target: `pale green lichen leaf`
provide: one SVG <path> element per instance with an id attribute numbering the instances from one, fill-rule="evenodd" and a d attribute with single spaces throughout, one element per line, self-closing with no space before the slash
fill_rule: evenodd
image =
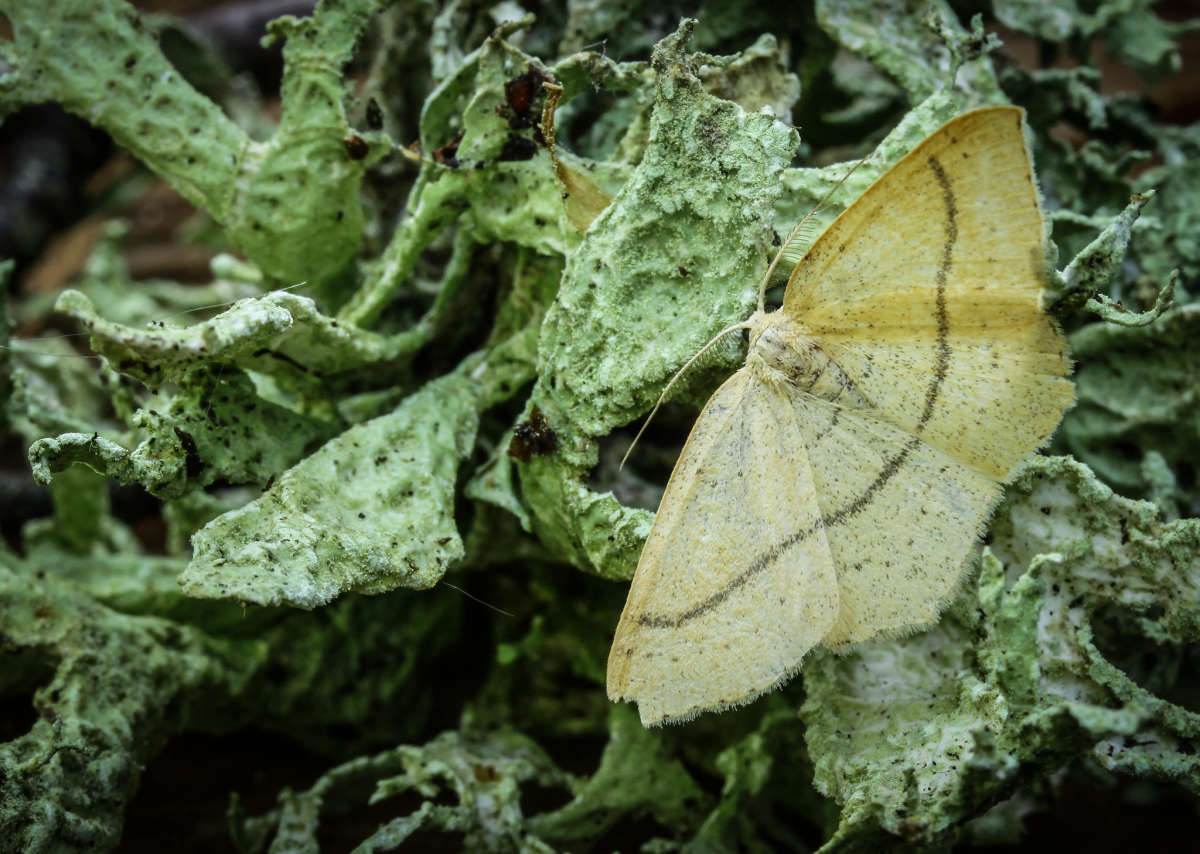
<path id="1" fill-rule="evenodd" d="M 172 498 L 204 487 L 218 480 L 234 484 L 264 484 L 296 462 L 310 449 L 333 434 L 340 425 L 305 416 L 261 398 L 244 372 L 231 368 L 221 372 L 196 371 L 187 376 L 162 411 L 141 408 L 130 419 L 142 439 L 132 451 L 98 434 L 67 433 L 33 442 L 28 453 L 35 479 L 44 484 L 50 482 L 53 475 L 76 463 L 83 463 L 121 483 L 138 483 L 159 497 Z"/>
<path id="2" fill-rule="evenodd" d="M 1179 269 L 1187 282 L 1193 282 L 1200 273 L 1200 227 L 1200 171 L 1193 168 L 1200 155 L 1200 122 L 1183 127 L 1161 126 L 1155 127 L 1155 141 L 1164 164 L 1148 170 L 1137 178 L 1135 189 L 1142 191 L 1154 189 L 1156 194 L 1152 210 L 1160 225 L 1158 229 L 1142 234 L 1135 233 L 1133 241 L 1137 256 L 1146 273 L 1153 279 L 1161 280 L 1174 269 Z M 1141 116 L 1133 115 L 1130 120 L 1140 120 Z"/>
<path id="3" fill-rule="evenodd" d="M 1179 71 L 1182 63 L 1178 46 L 1175 41 L 1171 23 L 1155 13 L 1150 0 L 1110 0 L 1094 13 L 1097 19 L 1105 23 L 1104 35 L 1107 50 L 1113 55 L 1119 57 L 1144 76 L 1152 79 L 1161 74 Z"/>
<path id="4" fill-rule="evenodd" d="M 776 693 L 755 729 L 725 747 L 715 758 L 714 765 L 724 778 L 720 799 L 683 850 L 689 854 L 735 850 L 765 854 L 780 850 L 803 850 L 812 846 L 807 839 L 809 823 L 820 827 L 833 827 L 836 823 L 836 806 L 813 791 L 811 783 L 813 771 L 803 741 L 804 727 L 796 713 L 794 697 Z"/>
<path id="5" fill-rule="evenodd" d="M 427 97 L 421 112 L 421 148 L 427 156 L 440 157 L 442 162 L 426 161 L 409 194 L 406 213 L 372 274 L 341 312 L 341 318 L 364 325 L 374 319 L 394 292 L 405 284 L 421 254 L 448 224 L 461 217 L 460 227 L 477 243 L 507 241 L 548 255 L 566 255 L 580 240 L 579 230 L 568 218 L 561 184 L 539 128 L 546 97 L 542 82 L 552 82 L 552 76 L 542 63 L 494 34 Z M 627 178 L 628 168 L 622 163 L 580 159 L 560 146 L 559 159 L 611 195 Z M 515 85 L 529 96 L 520 113 L 510 102 L 509 91 Z"/>
<path id="6" fill-rule="evenodd" d="M 80 292 L 68 290 L 60 296 L 56 308 L 80 321 L 88 330 L 93 348 L 109 360 L 115 369 L 153 387 L 210 364 L 240 364 L 267 373 L 297 369 L 318 375 L 337 372 L 394 357 L 394 339 L 342 324 L 320 313 L 311 299 L 279 290 L 261 297 L 241 300 L 214 318 L 187 326 L 173 327 L 159 320 L 143 328 L 134 328 L 114 323 L 98 315 L 89 299 Z"/>
<path id="7" fill-rule="evenodd" d="M 464 487 L 464 496 L 479 501 L 483 501 L 505 510 L 517 518 L 524 530 L 530 531 L 532 523 L 528 512 L 521 500 L 516 479 L 515 463 L 508 453 L 512 438 L 511 431 L 502 436 L 493 455 L 485 465 L 481 467 Z"/>
<path id="8" fill-rule="evenodd" d="M 227 255 L 219 255 L 209 263 L 215 280 L 206 284 L 183 284 L 169 280 L 134 279 L 126 253 L 131 249 L 131 223 L 125 220 L 111 220 L 104 225 L 95 245 L 90 250 L 80 276 L 72 282 L 73 289 L 83 292 L 100 316 L 117 323 L 129 325 L 162 321 L 174 326 L 208 317 L 242 299 L 259 296 L 262 292 L 261 273 L 250 264 Z M 26 304 L 27 310 L 36 307 L 41 317 L 47 306 L 40 299 Z M 57 294 L 47 294 L 46 298 L 52 304 Z"/>
<path id="9" fill-rule="evenodd" d="M 609 718 L 609 740 L 598 769 L 587 781 L 576 787 L 575 798 L 560 809 L 533 818 L 529 825 L 533 832 L 568 850 L 581 846 L 598 837 L 621 818 L 633 814 L 647 814 L 675 835 L 690 828 L 706 798 L 684 766 L 665 749 L 662 733 L 649 731 L 642 727 L 630 706 L 612 706 Z"/>
<path id="10" fill-rule="evenodd" d="M 85 467 L 75 467 L 51 483 L 50 492 L 55 512 L 51 518 L 32 520 L 22 527 L 21 535 L 24 554 L 28 557 L 48 548 L 58 558 L 64 552 L 78 556 L 100 556 L 139 550 L 136 539 L 128 529 L 111 516 L 107 481 L 104 476 Z"/>
<path id="11" fill-rule="evenodd" d="M 201 695 L 229 696 L 239 691 L 262 660 L 253 643 L 213 640 L 192 627 L 153 617 L 127 616 L 103 606 L 72 585 L 27 566 L 0 565 L 0 620 L 6 639 L 0 675 L 0 687 L 7 693 L 32 691 L 37 718 L 28 731 L 0 745 L 0 850 L 28 852 L 112 850 L 121 838 L 124 811 L 135 794 L 140 773 L 166 736 L 179 729 Z"/>
<path id="12" fill-rule="evenodd" d="M 356 852 L 391 851 L 418 829 L 431 833 L 452 831 L 461 834 L 462 850 L 501 852 L 553 852 L 552 848 L 528 830 L 521 806 L 522 785 L 533 783 L 546 788 L 568 786 L 569 778 L 558 770 L 541 748 L 527 737 L 515 732 L 468 734 L 448 731 L 422 745 L 404 745 L 380 754 L 356 759 L 331 769 L 306 791 L 280 795 L 280 806 L 266 816 L 251 819 L 238 812 L 234 817 L 236 837 L 243 841 L 242 852 L 319 852 L 317 832 L 325 816 L 363 805 L 365 793 L 377 810 L 384 809 L 399 796 L 414 794 L 422 800 L 414 810 L 382 824 L 355 848 Z"/>
<path id="13" fill-rule="evenodd" d="M 28 722 L 0 747 L 0 850 L 27 852 L 100 851 L 116 849 L 143 770 L 170 737 L 185 731 L 213 733 L 252 725 L 258 731 L 275 729 L 314 748 L 330 749 L 329 727 L 376 730 L 371 738 L 409 739 L 422 727 L 430 705 L 422 690 L 432 675 L 422 655 L 444 653 L 461 625 L 461 597 L 358 598 L 337 604 L 319 617 L 303 612 L 256 609 L 248 612 L 234 603 L 199 602 L 180 596 L 174 577 L 180 562 L 141 556 L 127 546 L 120 554 L 82 556 L 58 550 L 46 539 L 33 544 L 27 559 L 19 560 L 0 544 L 0 620 L 6 640 L 0 652 L 0 690 Z M 405 715 L 379 717 L 380 709 L 400 707 Z M 345 749 L 347 735 L 339 730 L 335 743 Z"/>
<path id="14" fill-rule="evenodd" d="M 1144 325 L 1157 317 L 1168 307 L 1173 298 L 1175 282 L 1173 276 L 1164 284 L 1154 307 L 1141 315 L 1124 309 L 1104 292 L 1116 284 L 1137 222 L 1142 210 L 1155 194 L 1150 191 L 1134 195 L 1124 210 L 1110 221 L 1093 240 L 1077 254 L 1058 276 L 1053 277 L 1044 299 L 1056 313 L 1061 313 L 1074 306 L 1082 304 L 1105 320 L 1123 325 Z"/>
<path id="15" fill-rule="evenodd" d="M 961 26 L 956 15 L 944 0 L 922 3 L 915 12 L 902 0 L 819 0 L 816 6 L 819 25 L 843 46 L 864 58 L 896 80 L 905 91 L 911 103 L 916 103 L 945 88 L 961 87 L 985 103 L 993 103 L 1003 98 L 986 52 L 990 47 L 981 30 L 970 32 Z"/>
<path id="16" fill-rule="evenodd" d="M 370 802 L 377 812 L 410 803 L 414 794 L 422 800 L 416 808 L 384 823 L 357 846 L 356 851 L 387 851 L 419 829 L 428 833 L 459 832 L 463 850 L 499 852 L 549 852 L 587 846 L 621 819 L 636 815 L 653 819 L 672 837 L 688 830 L 706 798 L 681 763 L 660 745 L 662 735 L 647 732 L 628 709 L 614 708 L 610 716 L 610 741 L 593 776 L 579 781 L 560 771 L 536 743 L 517 732 L 446 732 L 422 745 L 408 745 L 336 766 L 305 792 L 281 794 L 279 807 L 261 818 L 235 814 L 235 834 L 245 852 L 318 851 L 316 831 L 327 816 L 354 807 L 373 784 Z M 533 784 L 544 790 L 565 789 L 575 796 L 558 810 L 529 815 L 523 807 L 522 788 Z"/>
<path id="17" fill-rule="evenodd" d="M 53 438 L 40 439 L 30 446 L 29 455 L 33 475 L 38 484 L 49 485 L 56 472 L 64 471 L 76 463 L 85 464 L 118 483 L 142 483 L 153 491 L 163 484 L 168 484 L 181 479 L 185 456 L 182 447 L 168 449 L 174 451 L 165 459 L 151 460 L 145 465 L 139 466 L 124 447 L 95 433 L 65 433 Z"/>
<path id="18" fill-rule="evenodd" d="M 1200 515 L 1200 497 L 1194 481 L 1195 451 L 1200 445 L 1200 395 L 1194 381 L 1200 373 L 1200 306 L 1189 304 L 1168 312 L 1150 326 L 1129 328 L 1102 324 L 1088 325 L 1071 336 L 1071 350 L 1081 364 L 1075 379 L 1077 403 L 1062 424 L 1057 443 L 1094 468 L 1112 487 L 1139 496 L 1147 495 L 1148 482 L 1142 465 L 1147 453 L 1157 453 L 1167 464 L 1172 482 L 1169 499 L 1173 503 L 1172 514 L 1188 516 Z"/>
<path id="19" fill-rule="evenodd" d="M 102 376 L 98 375 L 90 361 L 80 357 L 64 338 L 39 338 L 35 339 L 12 339 L 7 350 L 12 389 L 8 403 L 9 417 L 14 428 L 30 442 L 48 434 L 77 431 L 120 432 L 120 426 L 113 422 L 109 403 L 110 395 Z"/>
<path id="20" fill-rule="evenodd" d="M 579 232 L 567 219 L 562 188 L 555 178 L 553 164 L 544 144 L 539 142 L 532 128 L 540 123 L 545 96 L 540 86 L 541 76 L 551 77 L 538 61 L 497 38 L 489 38 L 480 50 L 473 94 L 462 113 L 462 135 L 455 154 L 462 170 L 470 170 L 466 186 L 469 219 L 480 240 L 506 240 L 546 254 L 568 255 L 579 240 Z M 518 115 L 506 98 L 506 88 L 529 76 L 530 105 Z M 600 166 L 606 182 L 620 184 L 620 167 Z"/>
<path id="21" fill-rule="evenodd" d="M 1086 307 L 1102 319 L 1116 325 L 1130 327 L 1142 327 L 1153 323 L 1174 305 L 1176 292 L 1180 277 L 1177 271 L 1173 271 L 1157 294 L 1152 305 L 1143 312 L 1133 312 L 1120 302 L 1104 294 L 1096 294 L 1087 300 Z"/>
<path id="22" fill-rule="evenodd" d="M 793 132 L 765 114 L 747 114 L 736 105 L 704 92 L 678 34 L 661 43 L 655 54 L 658 88 L 647 151 L 629 180 L 568 259 L 558 296 L 546 317 L 539 346 L 539 380 L 533 400 L 568 419 L 556 428 L 591 437 L 602 436 L 637 415 L 654 398 L 650 389 L 665 380 L 722 327 L 744 318 L 753 302 L 759 277 L 765 268 L 774 202 L 781 190 L 779 178 L 797 143 Z"/>
<path id="23" fill-rule="evenodd" d="M 610 495 L 595 495 L 582 484 L 582 471 L 594 463 L 592 438 L 604 435 L 648 408 L 661 384 L 723 326 L 743 318 L 753 302 L 758 278 L 765 266 L 774 203 L 780 192 L 779 178 L 796 145 L 795 134 L 765 113 L 748 114 L 735 104 L 708 94 L 698 80 L 692 59 L 684 52 L 687 28 L 656 47 L 657 93 L 647 150 L 632 175 L 569 257 L 557 298 L 547 314 L 539 345 L 539 376 L 532 397 L 558 435 L 560 455 L 532 461 L 522 472 L 522 489 L 536 518 L 539 535 L 578 565 L 614 577 L 629 577 L 649 523 L 645 512 L 625 509 Z M 690 298 L 680 299 L 680 287 L 686 287 Z M 720 358 L 728 361 L 730 345 Z"/>
<path id="24" fill-rule="evenodd" d="M 1061 41 L 1071 35 L 1077 30 L 1081 14 L 1074 0 L 1060 0 L 1055 3 L 1046 3 L 1039 0 L 994 0 L 993 9 L 997 18 L 1007 27 L 1052 41 Z"/>
<path id="25" fill-rule="evenodd" d="M 775 36 L 764 33 L 752 44 L 719 66 L 702 65 L 698 75 L 709 93 L 740 105 L 747 113 L 756 113 L 765 107 L 769 108 L 777 120 L 785 124 L 792 125 L 792 111 L 801 96 L 800 79 L 789 68 L 786 55 Z"/>
<path id="26" fill-rule="evenodd" d="M 1004 67 L 1001 79 L 1007 93 L 1024 105 L 1034 122 L 1042 127 L 1049 120 L 1048 116 L 1084 115 L 1088 129 L 1101 130 L 1109 127 L 1109 102 L 1100 94 L 1101 74 L 1090 65 L 1066 69 L 1054 68 L 1028 70 L 1014 65 Z"/>
<path id="27" fill-rule="evenodd" d="M 530 782 L 549 787 L 564 787 L 570 782 L 536 743 L 520 733 L 499 732 L 476 736 L 469 733 L 447 732 L 420 747 L 402 747 L 397 752 L 404 773 L 379 780 L 370 801 L 377 804 L 413 789 L 430 798 L 446 788 L 454 793 L 458 801 L 455 808 L 445 810 L 433 827 L 464 832 L 464 847 L 468 850 L 552 850 L 537 838 L 536 830 L 529 828 L 520 804 L 521 784 Z"/>
<path id="28" fill-rule="evenodd" d="M 564 466 L 561 460 L 539 457 L 522 466 L 520 478 L 523 498 L 532 510 L 535 528 L 539 537 L 553 552 L 577 566 L 611 579 L 631 579 L 653 517 L 647 510 L 625 507 L 610 493 L 599 493 L 585 486 L 582 471 Z"/>
<path id="29" fill-rule="evenodd" d="M 289 283 L 305 279 L 322 286 L 346 268 L 360 246 L 365 222 L 359 196 L 364 171 L 392 150 L 390 140 L 381 132 L 355 132 L 348 123 L 343 69 L 373 14 L 387 4 L 379 0 L 319 4 L 312 17 L 279 25 L 278 32 L 287 34 L 280 123 L 267 142 L 251 141 L 218 106 L 195 90 L 164 56 L 151 29 L 121 0 L 56 3 L 53 15 L 31 4 L 5 3 L 3 9 L 13 27 L 11 92 L 26 104 L 53 100 L 107 131 L 120 144 L 223 226 L 230 241 L 274 281 Z"/>
<path id="30" fill-rule="evenodd" d="M 1200 784 L 1200 769 L 1186 743 L 1200 734 L 1200 716 L 1153 695 L 1135 680 L 1143 678 L 1132 650 L 1097 643 L 1107 608 L 1124 608 L 1140 614 L 1141 637 L 1132 642 L 1175 657 L 1200 636 L 1200 521 L 1162 523 L 1153 505 L 1117 497 L 1085 467 L 1067 458 L 1034 458 L 1018 476 L 991 527 L 991 545 L 967 597 L 930 630 L 906 640 L 869 642 L 843 658 L 821 653 L 806 667 L 804 717 L 817 787 L 842 805 L 841 824 L 826 850 L 848 850 L 885 832 L 916 843 L 941 841 L 962 820 L 1011 794 L 1023 774 L 1047 774 L 1076 756 L 1142 776 L 1178 780 L 1193 788 Z"/>
<path id="31" fill-rule="evenodd" d="M 351 427 L 279 477 L 260 498 L 211 522 L 193 537 L 194 557 L 180 581 L 189 595 L 238 599 L 263 604 L 315 608 L 346 592 L 381 592 L 399 587 L 426 588 L 438 582 L 448 565 L 464 554 L 454 515 L 455 484 L 460 460 L 473 448 L 478 422 L 478 401 L 464 376 L 481 361 L 473 358 L 454 374 L 434 381 L 404 400 L 394 412 Z"/>
<path id="32" fill-rule="evenodd" d="M 193 537 L 194 558 L 180 580 L 188 595 L 315 608 L 347 592 L 380 593 L 403 587 L 422 589 L 435 585 L 450 564 L 464 557 L 464 546 L 454 517 L 459 465 L 474 450 L 481 413 L 512 396 L 532 378 L 534 335 L 541 312 L 524 301 L 549 281 L 541 264 L 530 264 L 531 271 L 509 295 L 510 305 L 498 310 L 498 332 L 507 336 L 463 360 L 453 372 L 430 382 L 404 399 L 392 412 L 352 426 L 281 475 L 259 499 L 213 520 Z M 523 319 L 527 326 L 514 328 Z"/>
<path id="33" fill-rule="evenodd" d="M 629 167 L 639 161 L 644 140 L 649 104 L 653 96 L 654 82 L 647 63 L 643 61 L 615 62 L 601 51 L 585 50 L 568 54 L 552 67 L 552 73 L 564 90 L 563 100 L 556 115 L 556 126 L 569 128 L 573 118 L 580 112 L 586 113 L 586 101 L 579 96 L 599 89 L 617 96 L 608 100 L 608 107 L 585 132 L 572 134 L 579 151 L 589 156 L 610 158 L 609 165 Z"/>
<path id="34" fill-rule="evenodd" d="M 5 2 L 2 7 L 13 29 L 9 91 L 26 104 L 52 100 L 108 131 L 116 142 L 168 178 L 183 195 L 220 219 L 227 213 L 246 137 L 218 106 L 193 89 L 163 55 L 156 40 L 128 5 L 118 0 L 56 3 L 52 14 L 37 4 Z"/>

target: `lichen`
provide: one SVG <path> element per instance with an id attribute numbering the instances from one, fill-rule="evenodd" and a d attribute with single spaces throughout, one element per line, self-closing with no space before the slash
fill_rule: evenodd
<path id="1" fill-rule="evenodd" d="M 362 238 L 363 220 L 358 194 L 364 171 L 390 150 L 390 140 L 380 132 L 354 130 L 348 121 L 342 71 L 379 2 L 324 3 L 310 19 L 281 18 L 273 24 L 272 36 L 287 38 L 280 124 L 268 142 L 255 142 L 212 102 L 195 90 L 171 64 L 135 11 L 121 0 L 94 2 L 57 0 L 49 5 L 7 1 L 0 7 L 12 25 L 15 39 L 5 47 L 6 72 L 0 80 L 0 116 L 23 105 L 54 101 L 100 127 L 224 227 L 232 242 L 270 276 L 286 285 L 305 279 L 324 283 L 340 273 L 354 255 Z"/>
<path id="2" fill-rule="evenodd" d="M 1076 381 L 1078 404 L 1059 436 L 1059 444 L 1093 467 L 1107 482 L 1129 494 L 1150 498 L 1150 479 L 1144 467 L 1153 453 L 1167 465 L 1162 476 L 1169 480 L 1166 511 L 1172 516 L 1200 516 L 1200 500 L 1195 483 L 1174 474 L 1191 470 L 1200 437 L 1200 404 L 1194 380 L 1200 370 L 1200 352 L 1196 337 L 1200 308 L 1193 303 L 1173 310 L 1149 326 L 1128 328 L 1094 323 L 1072 335 L 1072 349 L 1081 364 Z"/>
<path id="3" fill-rule="evenodd" d="M 6 554 L 0 574 L 5 642 L 5 689 L 21 689 L 20 673 L 53 674 L 33 695 L 38 717 L 29 732 L 0 746 L 0 762 L 5 770 L 0 787 L 0 846 L 9 851 L 108 850 L 119 841 L 124 809 L 136 789 L 141 769 L 171 731 L 181 729 L 199 697 L 214 691 L 226 696 L 237 693 L 261 661 L 253 641 L 232 642 L 212 639 L 190 626 L 162 618 L 132 616 L 113 611 L 70 584 L 25 567 Z"/>
<path id="4" fill-rule="evenodd" d="M 435 585 L 450 564 L 463 556 L 462 542 L 454 522 L 454 498 L 458 464 L 474 447 L 480 411 L 501 382 L 517 387 L 532 373 L 531 367 L 490 366 L 484 358 L 468 358 L 456 372 L 434 381 L 408 398 L 391 413 L 350 428 L 284 473 L 259 499 L 217 518 L 193 537 L 194 558 L 180 581 L 189 595 L 239 599 L 264 605 L 284 604 L 313 609 L 347 592 L 384 592 L 401 586 L 422 589 Z"/>
<path id="5" fill-rule="evenodd" d="M 668 21 L 653 5 L 596 1 L 526 16 L 514 4 L 321 1 L 311 16 L 272 23 L 285 63 L 278 118 L 244 92 L 231 110 L 189 84 L 188 62 L 216 63 L 215 50 L 162 51 L 163 20 L 143 19 L 121 0 L 0 0 L 14 38 L 0 42 L 0 114 L 49 100 L 89 120 L 211 219 L 205 240 L 218 251 L 210 284 L 135 280 L 121 257 L 127 228 L 110 222 L 73 287 L 57 295 L 58 325 L 75 324 L 90 351 L 50 334 L 51 295 L 22 295 L 0 317 L 0 421 L 48 491 L 47 514 L 27 522 L 0 553 L 0 688 L 30 710 L 0 751 L 0 848 L 27 851 L 115 849 L 142 770 L 177 733 L 269 729 L 334 759 L 317 783 L 292 786 L 265 815 L 230 809 L 234 840 L 242 851 L 313 850 L 349 811 L 370 807 L 373 824 L 345 829 L 369 851 L 435 839 L 473 851 L 942 848 L 963 837 L 1016 839 L 1039 791 L 1089 773 L 1168 782 L 1200 795 L 1194 644 L 1200 631 L 1200 498 L 1195 475 L 1197 277 L 1200 273 L 1200 125 L 1165 125 L 1146 99 L 1101 88 L 1097 49 L 1149 79 L 1179 67 L 1178 37 L 1196 22 L 1167 22 L 1147 1 L 1045 4 L 995 0 L 989 18 L 963 19 L 948 2 L 701 3 L 698 21 Z M 740 710 L 653 732 L 603 694 L 607 649 L 660 492 L 696 409 L 745 355 L 740 338 L 726 336 L 685 371 L 624 470 L 616 463 L 666 383 L 715 334 L 746 317 L 780 236 L 824 201 L 786 258 L 789 263 L 877 177 L 944 121 L 972 107 L 1010 102 L 1024 106 L 1050 240 L 1045 301 L 1071 342 L 1078 400 L 1050 447 L 1015 476 L 945 618 L 925 632 L 813 657 L 796 683 Z M 997 25 L 1039 39 L 1037 67 L 1022 66 L 996 36 Z M 163 500 L 135 519 L 108 484 L 132 484 Z"/>
<path id="6" fill-rule="evenodd" d="M 935 628 L 910 639 L 865 644 L 843 658 L 824 653 L 805 670 L 806 698 L 802 713 L 817 788 L 843 805 L 839 828 L 826 850 L 839 850 L 882 829 L 913 842 L 937 841 L 963 819 L 1010 795 L 1023 778 L 1056 770 L 1073 757 L 1085 756 L 1110 769 L 1137 769 L 1138 776 L 1175 780 L 1195 790 L 1200 789 L 1200 770 L 1187 744 L 1200 733 L 1200 716 L 1144 690 L 1135 680 L 1145 673 L 1124 671 L 1126 651 L 1112 645 L 1110 609 L 1128 611 L 1144 640 L 1181 649 L 1200 634 L 1200 521 L 1163 523 L 1154 505 L 1118 497 L 1081 464 L 1059 457 L 1034 459 L 1018 474 L 994 521 L 977 580 L 964 600 Z"/>
<path id="7" fill-rule="evenodd" d="M 623 817 L 644 812 L 670 829 L 684 829 L 691 823 L 693 811 L 704 802 L 703 794 L 678 761 L 666 756 L 656 737 L 646 732 L 629 709 L 613 708 L 609 727 L 611 736 L 597 772 L 588 780 L 578 780 L 560 770 L 535 742 L 516 732 L 473 733 L 445 732 L 423 745 L 404 745 L 382 754 L 359 758 L 332 769 L 307 791 L 280 795 L 280 805 L 265 816 L 248 817 L 234 803 L 234 836 L 242 852 L 319 851 L 316 832 L 324 817 L 357 806 L 369 786 L 369 804 L 379 804 L 413 790 L 422 798 L 419 807 L 382 825 L 360 843 L 360 851 L 392 851 L 419 830 L 455 831 L 461 834 L 463 850 L 548 852 L 593 841 Z M 563 807 L 531 816 L 523 814 L 522 785 L 564 789 L 574 795 Z M 446 793 L 454 795 L 454 804 L 444 803 Z"/>

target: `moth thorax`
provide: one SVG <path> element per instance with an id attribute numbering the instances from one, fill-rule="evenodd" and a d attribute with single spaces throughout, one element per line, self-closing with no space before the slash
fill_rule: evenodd
<path id="1" fill-rule="evenodd" d="M 802 325 L 776 312 L 758 329 L 752 331 L 752 353 L 758 356 L 766 366 L 780 373 L 796 386 L 817 397 L 847 405 L 865 406 L 865 402 L 850 379 Z"/>

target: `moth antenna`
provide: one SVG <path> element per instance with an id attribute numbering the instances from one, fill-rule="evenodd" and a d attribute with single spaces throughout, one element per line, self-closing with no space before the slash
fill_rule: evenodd
<path id="1" fill-rule="evenodd" d="M 795 239 L 781 250 L 781 261 L 794 267 L 803 259 L 804 255 L 799 248 L 802 244 L 811 245 L 818 233 L 817 229 L 818 223 L 813 220 L 803 224 L 798 231 Z"/>
<path id="2" fill-rule="evenodd" d="M 449 582 L 443 580 L 441 584 L 457 591 L 466 597 L 492 610 L 509 617 L 515 617 L 515 615 L 503 609 L 473 595 L 464 589 Z"/>
<path id="3" fill-rule="evenodd" d="M 146 323 L 161 322 L 192 313 L 196 313 L 213 309 L 231 307 L 234 303 L 242 301 L 239 299 L 198 306 L 167 315 L 145 322 Z M 285 287 L 274 288 L 259 295 L 263 297 L 275 292 L 288 292 L 305 286 L 309 283 L 305 280 Z"/>
<path id="4" fill-rule="evenodd" d="M 793 228 L 776 253 L 769 265 L 760 283 L 757 307 L 759 313 L 765 313 L 765 294 L 773 273 L 785 252 L 815 214 L 821 212 L 835 192 L 842 187 L 851 176 L 865 161 L 865 157 L 855 162 L 809 213 L 804 216 Z"/>
<path id="5" fill-rule="evenodd" d="M 727 327 L 718 333 L 712 338 L 685 363 L 673 376 L 661 392 L 654 406 L 645 420 L 623 457 L 619 465 L 618 470 L 622 469 L 640 438 L 665 399 L 670 390 L 683 373 L 702 355 L 724 336 L 732 331 L 749 328 L 749 321 L 742 321 Z"/>

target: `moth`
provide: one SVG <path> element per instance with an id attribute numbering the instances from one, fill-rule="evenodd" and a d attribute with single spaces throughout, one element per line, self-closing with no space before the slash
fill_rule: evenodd
<path id="1" fill-rule="evenodd" d="M 988 107 L 961 114 L 935 131 L 876 181 L 822 233 L 790 274 L 780 309 L 766 313 L 760 288 L 759 309 L 740 326 L 750 332 L 747 360 L 711 397 L 693 426 L 663 496 L 631 585 L 608 659 L 607 686 L 610 699 L 636 702 L 644 725 L 675 722 L 746 703 L 789 679 L 817 644 L 836 649 L 877 636 L 901 636 L 931 625 L 954 592 L 1004 483 L 1021 461 L 1047 440 L 1074 399 L 1065 340 L 1040 303 L 1047 267 L 1043 221 L 1019 107 Z"/>

